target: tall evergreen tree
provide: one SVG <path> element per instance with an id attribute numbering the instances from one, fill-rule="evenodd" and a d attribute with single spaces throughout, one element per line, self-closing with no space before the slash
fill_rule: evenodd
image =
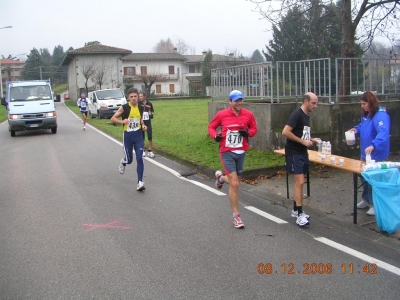
<path id="1" fill-rule="evenodd" d="M 202 69 L 202 91 L 203 95 L 206 95 L 206 88 L 207 86 L 211 86 L 211 70 L 212 56 L 213 58 L 212 52 L 213 51 L 209 50 L 204 59 Z"/>
<path id="2" fill-rule="evenodd" d="M 36 48 L 33 48 L 30 52 L 30 54 L 28 54 L 27 59 L 22 70 L 22 76 L 24 80 L 39 80 L 40 78 L 40 68 L 43 64 L 41 60 L 41 56 L 39 52 Z"/>
<path id="3" fill-rule="evenodd" d="M 64 51 L 62 46 L 59 45 L 54 48 L 52 58 L 52 64 L 54 72 L 54 77 L 58 84 L 59 83 L 66 82 L 67 80 L 67 67 L 65 66 L 61 66 L 61 64 L 65 56 Z"/>
<path id="4" fill-rule="evenodd" d="M 250 60 L 250 63 L 261 63 L 265 62 L 265 60 L 260 51 L 258 49 L 254 51 Z"/>

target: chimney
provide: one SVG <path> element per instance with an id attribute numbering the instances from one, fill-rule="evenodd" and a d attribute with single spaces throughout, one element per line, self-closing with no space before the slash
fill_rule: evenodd
<path id="1" fill-rule="evenodd" d="M 234 55 L 234 53 L 229 53 L 229 57 L 233 57 Z"/>
<path id="2" fill-rule="evenodd" d="M 207 53 L 207 51 L 204 51 L 202 53 L 204 57 Z"/>
<path id="3" fill-rule="evenodd" d="M 177 47 L 173 48 L 173 52 L 176 53 L 177 53 L 177 48 L 175 48 Z"/>

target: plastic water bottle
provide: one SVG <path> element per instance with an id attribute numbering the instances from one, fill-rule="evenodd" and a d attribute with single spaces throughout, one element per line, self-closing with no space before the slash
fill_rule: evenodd
<path id="1" fill-rule="evenodd" d="M 322 152 L 322 141 L 319 140 L 318 145 L 318 155 L 321 156 Z"/>
<path id="2" fill-rule="evenodd" d="M 326 156 L 326 149 L 327 151 L 326 147 L 327 145 L 326 141 L 323 141 L 322 144 L 322 154 L 325 154 Z"/>
<path id="3" fill-rule="evenodd" d="M 326 155 L 329 156 L 331 155 L 331 145 L 329 141 L 326 143 Z"/>

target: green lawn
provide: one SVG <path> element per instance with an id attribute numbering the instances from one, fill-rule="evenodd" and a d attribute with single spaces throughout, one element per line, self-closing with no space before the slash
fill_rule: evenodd
<path id="1" fill-rule="evenodd" d="M 218 143 L 209 137 L 207 132 L 208 120 L 208 103 L 209 99 L 197 99 L 193 100 L 158 100 L 152 101 L 155 111 L 155 115 L 152 121 L 153 129 L 153 149 L 156 154 L 158 149 L 168 152 L 177 157 L 214 169 L 220 169 L 221 165 L 218 152 Z M 249 169 L 264 168 L 284 165 L 284 158 L 271 152 L 251 150 L 247 154 L 244 169 Z M 89 119 L 87 122 L 121 141 L 122 133 L 122 127 L 110 125 L 110 119 Z M 66 105 L 70 107 L 73 111 L 79 114 L 79 110 L 75 102 L 65 101 Z"/>

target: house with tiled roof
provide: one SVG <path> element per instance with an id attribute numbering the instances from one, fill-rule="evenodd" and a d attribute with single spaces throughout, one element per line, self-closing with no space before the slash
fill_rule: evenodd
<path id="1" fill-rule="evenodd" d="M 62 63 L 63 66 L 68 66 L 68 76 L 69 92 L 71 99 L 77 99 L 81 92 L 85 90 L 87 85 L 89 90 L 123 87 L 123 75 L 122 58 L 127 55 L 132 54 L 131 50 L 108 46 L 99 43 L 68 51 Z M 97 72 L 104 75 L 102 79 L 96 81 L 92 75 Z"/>
<path id="2" fill-rule="evenodd" d="M 173 53 L 133 53 L 122 58 L 124 80 L 124 85 L 127 85 L 135 87 L 142 91 L 146 91 L 146 84 L 150 84 L 152 81 L 150 93 L 159 96 L 165 95 L 166 96 L 171 95 L 184 94 L 186 90 L 186 84 L 182 75 L 186 72 L 185 60 L 186 62 L 186 57 L 176 52 Z"/>
<path id="3" fill-rule="evenodd" d="M 25 63 L 17 59 L 2 59 L 1 58 L 0 63 L 2 82 L 9 81 L 17 81 L 22 79 L 22 70 L 24 66 Z"/>
<path id="4" fill-rule="evenodd" d="M 202 69 L 206 52 L 201 55 L 183 55 L 176 52 L 172 53 L 133 53 L 122 58 L 124 73 L 124 85 L 129 85 L 137 88 L 140 90 L 145 90 L 145 85 L 143 80 L 146 80 L 146 74 L 151 75 L 156 79 L 154 83 L 151 87 L 151 94 L 158 96 L 181 95 L 199 95 L 201 91 Z M 212 68 L 216 68 L 237 65 L 248 64 L 250 60 L 235 57 L 231 54 L 227 56 L 214 53 L 212 61 Z"/>

